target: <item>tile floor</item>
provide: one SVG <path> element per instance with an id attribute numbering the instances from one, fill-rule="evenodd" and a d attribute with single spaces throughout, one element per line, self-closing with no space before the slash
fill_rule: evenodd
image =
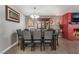
<path id="1" fill-rule="evenodd" d="M 46 51 L 40 51 L 40 48 L 36 48 L 35 51 L 31 51 L 31 48 L 29 47 L 26 48 L 25 51 L 20 50 L 20 49 L 17 45 L 5 53 L 6 54 L 78 54 L 79 52 L 79 41 L 74 40 L 76 41 L 70 41 L 66 39 L 62 38 L 59 38 L 59 45 L 56 50 L 55 52 L 55 50 L 51 51 L 50 47 L 48 47 L 47 46 Z"/>

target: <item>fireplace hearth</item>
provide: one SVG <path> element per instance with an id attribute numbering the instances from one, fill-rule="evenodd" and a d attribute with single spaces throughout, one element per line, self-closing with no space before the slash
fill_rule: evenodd
<path id="1" fill-rule="evenodd" d="M 77 39 L 79 39 L 79 29 L 74 29 L 74 37 Z"/>

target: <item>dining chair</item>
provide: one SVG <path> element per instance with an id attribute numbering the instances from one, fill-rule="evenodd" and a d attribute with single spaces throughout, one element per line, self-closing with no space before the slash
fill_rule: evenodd
<path id="1" fill-rule="evenodd" d="M 38 30 L 34 31 L 33 32 L 33 50 L 34 50 L 36 45 L 38 44 L 40 47 L 41 52 L 42 50 L 42 42 L 41 31 L 36 31 Z"/>
<path id="2" fill-rule="evenodd" d="M 22 37 L 22 30 L 20 29 L 15 30 L 17 31 L 18 41 L 18 46 L 20 46 Z"/>
<path id="3" fill-rule="evenodd" d="M 45 50 L 45 46 L 48 44 L 50 47 L 51 45 L 51 51 L 53 48 L 53 34 L 52 36 L 53 32 L 54 31 L 45 31 L 44 34 L 43 46 L 43 50 Z"/>
<path id="4" fill-rule="evenodd" d="M 32 41 L 31 32 L 29 31 L 24 30 L 23 32 L 22 30 L 23 38 L 23 43 L 22 41 L 23 45 L 23 49 L 25 50 L 25 47 L 29 46 L 30 48 L 31 46 L 31 52 L 32 50 L 32 45 L 33 47 Z"/>
<path id="5" fill-rule="evenodd" d="M 57 47 L 59 45 L 58 41 L 59 33 L 60 32 L 57 28 L 55 31 L 56 36 L 55 34 L 55 36 Z"/>

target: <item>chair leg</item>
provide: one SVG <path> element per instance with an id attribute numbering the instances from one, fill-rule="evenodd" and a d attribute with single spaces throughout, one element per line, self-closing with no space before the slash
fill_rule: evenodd
<path id="1" fill-rule="evenodd" d="M 56 50 L 56 39 L 54 39 L 54 50 Z"/>
<path id="2" fill-rule="evenodd" d="M 20 45 L 21 50 L 23 50 L 24 52 L 25 48 L 24 41 L 21 41 L 21 47 Z"/>
<path id="3" fill-rule="evenodd" d="M 42 52 L 42 47 L 40 45 L 40 49 Z"/>
<path id="4" fill-rule="evenodd" d="M 54 44 L 55 46 L 54 42 L 54 38 L 53 41 L 52 45 L 53 44 L 52 46 L 52 50 L 54 50 Z"/>
<path id="5" fill-rule="evenodd" d="M 31 46 L 31 51 L 33 51 L 33 48 Z"/>
<path id="6" fill-rule="evenodd" d="M 21 50 L 25 51 L 25 47 L 23 43 L 21 46 Z"/>
<path id="7" fill-rule="evenodd" d="M 20 48 L 22 51 L 23 49 L 23 43 L 21 43 Z"/>
<path id="8" fill-rule="evenodd" d="M 42 44 L 41 42 L 40 49 L 42 52 Z"/>
<path id="9" fill-rule="evenodd" d="M 34 51 L 34 46 L 33 49 L 32 51 Z"/>
<path id="10" fill-rule="evenodd" d="M 18 40 L 18 46 L 20 46 L 20 40 Z"/>
<path id="11" fill-rule="evenodd" d="M 33 51 L 33 47 L 31 47 L 31 51 Z"/>
<path id="12" fill-rule="evenodd" d="M 56 41 L 55 37 L 53 37 L 53 50 L 56 50 L 56 43 L 57 39 Z"/>
<path id="13" fill-rule="evenodd" d="M 34 52 L 35 45 L 34 43 L 33 46 L 33 50 Z"/>
<path id="14" fill-rule="evenodd" d="M 51 42 L 51 50 L 53 50 L 53 46 Z"/>
<path id="15" fill-rule="evenodd" d="M 56 50 L 56 44 L 54 47 L 54 50 Z"/>
<path id="16" fill-rule="evenodd" d="M 34 47 L 31 47 L 31 51 L 34 51 Z"/>
<path id="17" fill-rule="evenodd" d="M 25 47 L 23 47 L 23 51 L 25 51 Z"/>
<path id="18" fill-rule="evenodd" d="M 31 51 L 33 51 L 33 44 L 32 42 Z"/>
<path id="19" fill-rule="evenodd" d="M 43 49 L 45 52 L 45 42 L 43 45 Z"/>
<path id="20" fill-rule="evenodd" d="M 57 47 L 59 45 L 58 42 L 58 38 L 57 41 Z"/>

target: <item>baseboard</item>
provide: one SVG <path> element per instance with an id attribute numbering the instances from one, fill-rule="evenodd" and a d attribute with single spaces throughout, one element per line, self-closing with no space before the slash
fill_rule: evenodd
<path id="1" fill-rule="evenodd" d="M 19 43 L 17 42 L 16 42 L 10 46 L 2 51 L 1 54 L 3 54 L 9 50 L 13 47 Z"/>

